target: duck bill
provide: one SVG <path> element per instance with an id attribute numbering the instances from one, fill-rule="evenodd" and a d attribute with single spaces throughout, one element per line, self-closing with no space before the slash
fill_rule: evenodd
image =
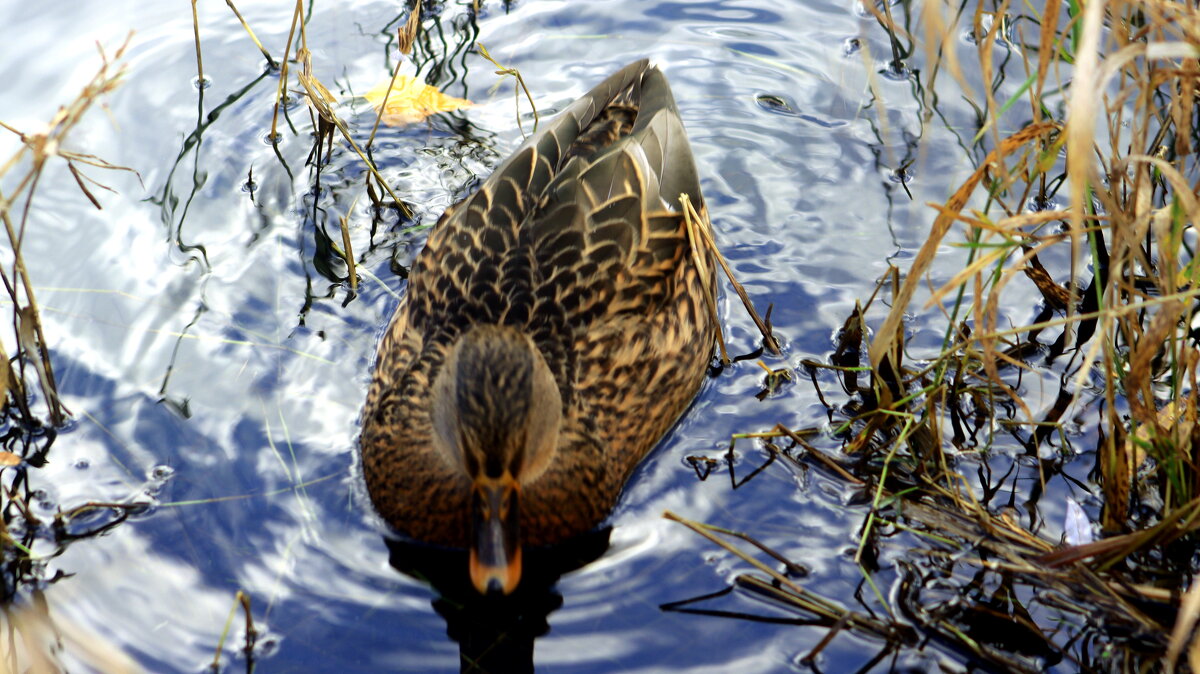
<path id="1" fill-rule="evenodd" d="M 509 594 L 515 589 L 521 578 L 521 551 L 518 527 L 519 517 L 519 486 L 514 479 L 507 475 L 499 480 L 477 480 L 473 490 L 472 505 L 472 542 L 469 559 L 470 578 L 479 593 L 488 595 Z"/>

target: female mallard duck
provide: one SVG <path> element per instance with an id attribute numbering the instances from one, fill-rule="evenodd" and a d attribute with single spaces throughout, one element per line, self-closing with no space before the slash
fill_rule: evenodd
<path id="1" fill-rule="evenodd" d="M 702 243 L 692 241 L 679 205 L 682 193 L 703 213 L 703 202 L 688 141 L 665 76 L 645 60 L 627 65 L 570 106 L 549 125 L 526 141 L 474 194 L 445 211 L 411 269 L 408 290 L 383 337 L 362 417 L 362 466 L 369 495 L 382 517 L 401 532 L 429 543 L 470 548 L 470 578 L 481 593 L 511 592 L 521 578 L 521 545 L 549 545 L 590 530 L 608 515 L 632 470 L 687 407 L 700 386 L 714 345 L 715 329 L 710 312 L 715 282 L 713 259 Z"/>

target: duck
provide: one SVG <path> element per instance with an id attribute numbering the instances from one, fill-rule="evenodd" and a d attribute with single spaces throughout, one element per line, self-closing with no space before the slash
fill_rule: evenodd
<path id="1" fill-rule="evenodd" d="M 381 337 L 361 418 L 360 467 L 373 508 L 397 533 L 427 544 L 468 549 L 466 573 L 481 595 L 509 595 L 520 584 L 524 548 L 552 546 L 597 528 L 608 517 L 633 471 L 690 405 L 708 373 L 716 336 L 714 256 L 697 237 L 696 226 L 712 234 L 692 152 L 667 79 L 659 68 L 642 59 L 615 72 L 534 133 L 471 194 L 442 214 L 410 268 L 407 289 Z"/>

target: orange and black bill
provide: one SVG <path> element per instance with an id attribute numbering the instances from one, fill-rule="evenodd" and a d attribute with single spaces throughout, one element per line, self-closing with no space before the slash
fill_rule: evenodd
<path id="1" fill-rule="evenodd" d="M 521 547 L 518 527 L 519 519 L 519 486 L 511 476 L 506 475 L 498 479 L 476 479 L 472 497 L 472 541 L 469 560 L 470 577 L 479 593 L 490 595 L 509 594 L 517 587 L 521 577 Z"/>

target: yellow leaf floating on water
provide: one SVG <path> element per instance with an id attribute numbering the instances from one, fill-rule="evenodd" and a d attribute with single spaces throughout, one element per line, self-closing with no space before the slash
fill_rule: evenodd
<path id="1" fill-rule="evenodd" d="M 20 465 L 22 461 L 21 457 L 10 452 L 4 451 L 0 451 L 0 467 L 8 467 Z"/>
<path id="2" fill-rule="evenodd" d="M 382 122 L 390 126 L 398 126 L 418 122 L 433 114 L 460 109 L 474 105 L 471 101 L 446 95 L 434 87 L 425 84 L 410 76 L 401 74 L 397 76 L 391 92 L 387 97 L 386 107 L 380 110 L 389 85 L 386 81 L 367 92 L 364 96 L 380 113 Z"/>

